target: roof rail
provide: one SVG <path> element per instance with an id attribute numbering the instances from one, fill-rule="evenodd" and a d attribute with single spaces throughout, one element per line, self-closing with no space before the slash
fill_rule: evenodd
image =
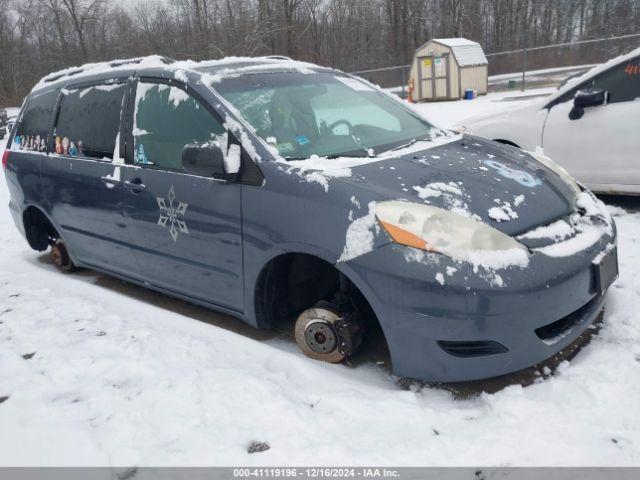
<path id="1" fill-rule="evenodd" d="M 71 76 L 79 74 L 91 67 L 94 67 L 98 64 L 87 64 L 74 69 L 64 70 L 51 74 L 43 79 L 43 82 L 48 83 L 56 81 L 63 77 Z M 120 67 L 120 66 L 132 64 L 139 64 L 147 57 L 135 57 L 128 59 L 116 60 L 104 65 L 113 68 Z M 171 64 L 177 61 L 167 56 L 161 56 L 159 60 L 165 64 Z"/>
<path id="2" fill-rule="evenodd" d="M 135 57 L 135 58 L 120 60 L 116 60 L 110 63 L 109 62 L 109 66 L 116 67 L 128 64 L 138 64 L 142 62 L 146 57 Z M 172 58 L 165 56 L 160 56 L 160 61 L 165 64 L 171 64 L 176 62 L 176 60 Z"/>
<path id="3" fill-rule="evenodd" d="M 270 55 L 263 58 L 281 60 L 292 60 L 290 57 L 282 55 Z"/>
<path id="4" fill-rule="evenodd" d="M 141 62 L 142 61 L 142 57 L 136 57 L 136 58 L 117 60 L 113 61 L 109 63 L 109 66 L 113 68 L 129 64 L 137 64 Z"/>
<path id="5" fill-rule="evenodd" d="M 84 69 L 80 68 L 77 69 L 68 71 L 66 71 L 58 72 L 50 75 L 44 78 L 43 81 L 49 83 L 49 82 L 53 82 L 61 78 L 66 76 L 70 76 L 78 74 L 84 71 Z"/>

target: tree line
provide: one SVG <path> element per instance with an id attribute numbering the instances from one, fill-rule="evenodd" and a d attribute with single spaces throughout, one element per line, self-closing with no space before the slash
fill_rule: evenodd
<path id="1" fill-rule="evenodd" d="M 283 55 L 349 71 L 409 63 L 416 48 L 431 38 L 464 37 L 480 42 L 487 53 L 521 48 L 524 41 L 529 46 L 559 43 L 640 32 L 640 0 L 218 0 L 130 0 L 126 2 L 110 0 L 0 0 L 0 105 L 17 105 L 39 78 L 52 71 L 83 63 L 154 54 L 180 59 L 202 60 L 234 55 Z M 587 61 L 594 56 L 611 57 L 612 45 L 591 44 L 572 52 L 572 61 Z M 490 61 L 492 71 L 517 68 L 517 55 L 493 57 Z M 536 54 L 534 63 L 550 64 L 559 51 L 547 50 Z M 640 37 L 623 45 L 640 44 Z"/>

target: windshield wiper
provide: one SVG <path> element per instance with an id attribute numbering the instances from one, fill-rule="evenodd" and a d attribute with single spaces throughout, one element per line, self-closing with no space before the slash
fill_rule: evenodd
<path id="1" fill-rule="evenodd" d="M 421 141 L 431 141 L 434 139 L 430 137 L 426 138 L 421 137 L 419 138 L 414 138 L 407 143 L 393 148 L 389 150 L 385 151 L 386 152 L 391 152 L 407 148 Z"/>
<path id="2" fill-rule="evenodd" d="M 366 158 L 371 156 L 367 152 L 363 154 L 350 154 L 352 153 L 335 154 L 326 156 L 327 159 L 349 158 Z"/>
<path id="3" fill-rule="evenodd" d="M 361 147 L 360 149 L 352 150 L 347 151 L 329 155 L 319 155 L 320 157 L 328 159 L 347 158 L 358 158 L 375 157 L 376 155 L 370 153 L 368 148 Z M 284 157 L 286 161 L 299 160 L 306 160 L 311 157 L 288 157 Z"/>
<path id="4" fill-rule="evenodd" d="M 423 137 L 417 137 L 412 139 L 408 142 L 393 148 L 379 153 L 384 153 L 391 152 L 407 148 L 421 141 L 429 142 L 442 135 L 429 134 Z M 441 132 L 443 131 L 437 129 L 433 129 Z"/>

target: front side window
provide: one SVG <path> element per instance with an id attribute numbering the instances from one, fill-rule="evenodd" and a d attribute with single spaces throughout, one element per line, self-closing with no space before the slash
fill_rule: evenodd
<path id="1" fill-rule="evenodd" d="M 57 121 L 54 139 L 54 153 L 73 156 L 80 156 L 112 160 L 116 146 L 116 141 L 120 127 L 120 120 L 124 97 L 126 89 L 125 84 L 114 84 L 110 85 L 98 85 L 80 89 L 65 90 Z"/>
<path id="2" fill-rule="evenodd" d="M 305 74 L 295 72 L 250 74 L 229 77 L 211 86 L 238 109 L 244 118 L 266 142 L 275 146 L 283 157 L 291 159 L 304 158 L 314 155 L 331 157 L 346 156 L 369 156 L 421 139 L 427 140 L 444 133 L 388 96 L 358 79 L 330 73 Z"/>
<path id="3" fill-rule="evenodd" d="M 586 86 L 601 89 L 607 91 L 609 95 L 608 103 L 613 103 L 633 101 L 640 98 L 640 57 L 618 65 L 593 78 Z"/>
<path id="4" fill-rule="evenodd" d="M 19 123 L 16 128 L 16 134 L 13 140 L 12 149 L 25 150 L 43 152 L 47 152 L 47 139 L 54 109 L 59 95 L 59 90 L 53 90 L 48 92 L 33 96 L 27 102 Z"/>
<path id="5" fill-rule="evenodd" d="M 225 129 L 220 121 L 193 97 L 180 88 L 164 84 L 139 82 L 136 94 L 133 131 L 134 141 L 134 163 L 149 165 L 176 171 L 182 171 L 182 152 L 187 145 L 199 145 L 215 142 L 225 133 Z"/>
<path id="6" fill-rule="evenodd" d="M 608 103 L 615 103 L 633 101 L 640 98 L 640 57 L 622 63 L 611 68 L 582 83 L 570 90 L 554 101 L 552 105 L 569 101 L 572 101 L 577 91 L 592 88 L 601 89 L 609 93 Z"/>

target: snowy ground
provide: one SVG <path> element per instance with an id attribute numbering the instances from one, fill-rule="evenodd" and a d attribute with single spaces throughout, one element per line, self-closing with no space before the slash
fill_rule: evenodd
<path id="1" fill-rule="evenodd" d="M 65 275 L 56 271 L 46 255 L 31 251 L 13 226 L 7 207 L 8 196 L 4 178 L 0 178 L 0 397 L 0 465 L 250 465 L 254 464 L 451 465 L 640 465 L 640 321 L 640 213 L 633 213 L 640 201 L 625 199 L 628 212 L 613 206 L 619 231 L 620 278 L 609 293 L 604 323 L 599 335 L 572 360 L 562 364 L 554 373 L 525 388 L 515 383 L 495 393 L 480 393 L 460 400 L 447 390 L 413 384 L 406 389 L 383 367 L 367 361 L 355 367 L 326 365 L 306 359 L 289 340 L 274 333 L 256 332 L 235 320 L 88 271 Z M 446 127 L 479 110 L 508 108 L 499 95 L 474 100 L 417 106 Z M 261 453 L 247 454 L 247 446 L 254 441 L 268 442 L 271 448 Z"/>
<path id="2" fill-rule="evenodd" d="M 539 88 L 545 86 L 557 86 L 562 82 L 569 77 L 583 73 L 598 64 L 587 64 L 565 67 L 557 67 L 526 71 L 525 81 L 527 88 Z M 488 76 L 488 86 L 490 91 L 504 90 L 509 88 L 509 81 L 515 82 L 515 88 L 521 88 L 522 72 L 502 74 Z"/>

